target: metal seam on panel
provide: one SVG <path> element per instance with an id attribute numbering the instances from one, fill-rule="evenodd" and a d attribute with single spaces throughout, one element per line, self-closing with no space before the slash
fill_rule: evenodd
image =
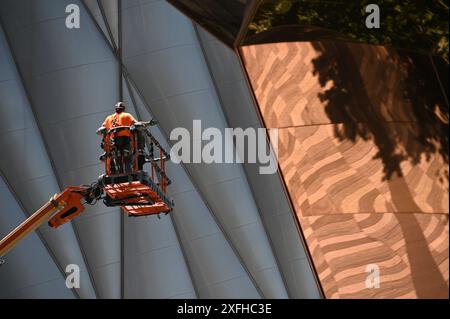
<path id="1" fill-rule="evenodd" d="M 110 47 L 110 49 L 114 54 L 115 56 L 115 49 L 111 42 L 108 39 L 107 34 L 106 36 L 100 26 L 96 20 L 94 15 L 93 14 L 89 9 L 88 5 L 85 2 L 85 0 L 81 0 L 81 3 L 83 7 L 100 34 L 104 39 L 106 44 Z"/>
<path id="2" fill-rule="evenodd" d="M 234 47 L 239 47 L 245 39 L 248 29 L 248 27 L 255 17 L 262 2 L 262 0 L 251 0 L 251 4 L 246 7 L 250 6 L 250 10 L 244 10 L 244 14 L 243 19 L 241 22 L 241 25 L 237 35 L 233 44 Z M 246 16 L 245 13 L 249 13 Z"/>
<path id="3" fill-rule="evenodd" d="M 97 4 L 99 8 L 100 12 L 109 36 L 111 42 L 114 49 L 114 51 L 118 51 L 118 50 L 120 43 L 118 43 L 116 44 L 107 18 L 105 13 L 104 8 L 101 2 L 101 0 L 97 0 Z M 115 0 L 108 0 L 111 1 L 117 1 Z M 119 22 L 120 20 L 120 15 L 119 17 Z M 119 29 L 120 27 L 120 22 L 119 24 Z M 119 30 L 119 35 L 120 33 L 120 28 Z M 119 11 L 118 14 L 119 16 Z"/>
<path id="4" fill-rule="evenodd" d="M 65 70 L 75 69 L 81 67 L 92 65 L 107 63 L 109 63 L 112 61 L 109 59 L 107 60 L 99 60 L 94 62 L 77 64 L 75 65 L 70 65 L 66 67 L 62 67 L 54 69 L 49 71 L 45 71 L 37 74 L 35 73 L 31 73 L 30 75 L 37 78 L 52 74 Z"/>
<path id="5" fill-rule="evenodd" d="M 119 60 L 119 74 L 120 72 L 119 81 L 119 89 L 120 99 L 122 102 L 123 98 L 123 69 L 121 66 L 123 65 L 122 42 L 122 0 L 117 0 L 117 7 L 118 13 L 117 11 L 118 19 L 118 38 L 117 49 Z"/>
<path id="6" fill-rule="evenodd" d="M 43 131 L 36 114 L 30 94 L 26 86 L 22 72 L 17 60 L 14 50 L 11 45 L 9 37 L 6 30 L 5 30 L 2 18 L 0 16 L 0 26 L 3 30 L 3 32 L 13 60 L 15 64 L 17 72 L 26 96 L 37 128 L 44 146 L 45 151 L 49 160 L 54 175 L 60 191 L 62 190 L 62 186 L 61 179 L 56 169 L 53 158 L 49 152 L 48 144 L 43 134 Z M 80 243 L 80 239 L 78 231 L 75 223 L 71 222 L 78 245 L 88 272 L 96 298 L 98 295 L 92 273 L 84 251 Z"/>
<path id="7" fill-rule="evenodd" d="M 110 49 L 118 65 L 119 70 L 118 71 L 119 75 L 122 76 L 124 71 L 122 65 L 121 59 L 117 56 L 118 52 L 113 44 L 115 40 L 108 41 L 108 37 L 103 31 L 94 16 L 85 2 L 85 0 L 80 0 L 83 7 L 87 13 L 99 33 L 103 38 L 105 43 Z M 120 295 L 123 300 L 125 292 L 124 285 L 124 253 L 123 249 L 124 245 L 124 217 L 119 208 L 120 220 L 120 248 L 121 254 L 120 258 L 121 262 L 120 267 L 120 278 L 121 282 Z M 119 83 L 119 94 L 121 95 L 122 88 L 121 84 L 122 80 L 120 78 Z M 104 22 L 105 22 L 107 30 L 109 30 L 109 25 L 102 16 Z M 121 29 L 119 29 L 119 36 L 121 33 Z M 96 5 L 100 6 L 99 1 Z M 119 18 L 121 17 L 121 13 L 119 13 Z"/>
<path id="8" fill-rule="evenodd" d="M 193 272 L 186 253 L 180 234 L 177 226 L 175 220 L 172 215 L 175 212 L 173 212 L 169 214 L 178 242 L 183 258 L 185 261 L 187 268 L 194 290 L 194 292 L 197 298 L 199 298 L 199 293 L 196 282 L 195 281 L 195 277 L 193 276 Z M 130 97 L 135 108 L 136 115 L 140 118 L 141 118 L 139 111 L 137 107 L 136 101 L 133 90 L 131 89 L 131 85 L 129 81 L 128 76 L 124 76 L 125 81 Z"/>
<path id="9" fill-rule="evenodd" d="M 132 55 L 127 56 L 127 59 L 139 58 L 140 57 L 147 55 L 164 51 L 168 49 L 179 48 L 187 48 L 192 47 L 192 44 L 174 44 L 176 45 L 172 45 L 162 48 L 151 49 L 142 53 L 139 53 Z"/>
<path id="10" fill-rule="evenodd" d="M 322 299 L 326 298 L 317 270 L 313 262 L 312 255 L 308 245 L 307 246 L 306 240 L 294 207 L 292 199 L 286 187 L 285 181 L 280 168 L 280 164 L 278 162 L 278 176 L 284 193 L 287 198 L 291 213 L 295 222 L 296 227 L 300 237 L 302 245 L 306 254 L 310 268 L 312 271 L 314 279 L 320 295 Z M 253 105 L 258 116 L 259 121 L 261 126 L 267 129 L 267 127 L 260 111 L 259 107 L 249 76 L 245 67 L 239 46 L 235 51 L 238 57 L 239 63 L 244 75 L 245 82 L 249 89 L 251 97 L 253 101 Z M 269 135 L 267 139 L 270 144 Z"/>
<path id="11" fill-rule="evenodd" d="M 55 264 L 59 271 L 61 272 L 63 280 L 64 280 L 66 275 L 65 270 L 57 261 L 57 259 L 53 252 L 48 245 L 40 230 L 38 228 L 33 232 L 35 232 L 41 241 L 43 245 L 47 251 L 52 260 Z M 0 170 L 0 175 L 5 183 L 8 189 L 19 206 L 23 213 L 27 219 L 30 215 L 27 212 L 22 202 L 15 191 L 13 187 L 12 187 L 4 173 Z M 75 298 L 80 299 L 80 297 L 78 293 L 75 288 L 70 288 L 75 297 Z"/>
<path id="12" fill-rule="evenodd" d="M 253 196 L 252 200 L 253 200 L 258 211 L 258 215 L 261 219 L 261 223 L 265 232 L 276 263 L 277 267 L 282 279 L 285 290 L 289 298 L 291 298 L 286 281 L 284 274 L 280 265 L 279 259 L 274 248 L 274 244 L 269 232 L 268 232 L 264 218 L 261 213 L 257 202 L 255 199 L 255 193 L 253 188 L 249 182 L 249 178 L 246 170 L 243 164 L 241 164 L 249 187 Z M 211 66 L 204 47 L 203 42 L 200 37 L 197 26 L 193 23 L 194 30 L 207 67 L 209 73 L 215 89 L 217 97 L 221 106 L 222 111 L 226 120 L 227 124 L 230 125 L 230 121 L 226 111 L 224 109 L 225 104 L 219 92 L 218 86 L 215 78 L 212 71 Z M 234 140 L 232 144 L 235 144 Z"/>

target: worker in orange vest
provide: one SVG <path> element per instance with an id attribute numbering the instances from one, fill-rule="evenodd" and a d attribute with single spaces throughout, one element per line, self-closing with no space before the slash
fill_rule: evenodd
<path id="1" fill-rule="evenodd" d="M 109 130 L 112 128 L 122 126 L 132 126 L 136 121 L 133 116 L 129 113 L 125 112 L 125 104 L 122 102 L 118 102 L 115 106 L 115 113 L 107 117 L 103 123 L 102 126 Z M 131 133 L 127 130 L 123 130 L 115 134 L 116 137 L 126 136 L 130 137 Z"/>
<path id="2" fill-rule="evenodd" d="M 120 130 L 110 136 L 114 145 L 121 153 L 120 155 L 124 157 L 125 165 L 125 169 L 121 167 L 120 170 L 124 172 L 127 171 L 131 171 L 131 139 L 132 133 L 128 130 Z M 125 111 L 125 104 L 122 102 L 118 102 L 115 106 L 115 113 L 108 116 L 103 123 L 102 127 L 106 128 L 109 132 L 112 128 L 124 126 L 127 127 L 131 127 L 136 121 L 133 116 Z M 100 157 L 103 161 L 105 154 Z M 115 170 L 117 171 L 117 167 Z"/>

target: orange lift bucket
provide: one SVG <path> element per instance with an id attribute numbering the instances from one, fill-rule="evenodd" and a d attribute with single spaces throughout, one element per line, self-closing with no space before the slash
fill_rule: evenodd
<path id="1" fill-rule="evenodd" d="M 110 204 L 119 204 L 124 212 L 130 216 L 141 216 L 171 212 L 171 208 L 159 194 L 148 185 L 146 185 L 138 181 L 122 183 L 106 185 L 104 191 L 110 199 Z"/>

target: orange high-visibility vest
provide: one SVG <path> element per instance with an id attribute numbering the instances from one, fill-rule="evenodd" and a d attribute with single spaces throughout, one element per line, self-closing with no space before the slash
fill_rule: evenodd
<path id="1" fill-rule="evenodd" d="M 120 126 L 129 126 L 133 125 L 136 121 L 132 115 L 128 113 L 124 112 L 118 113 L 117 112 L 107 117 L 102 125 L 103 126 L 109 130 L 112 128 Z M 115 137 L 124 136 L 131 136 L 131 132 L 124 130 L 115 134 L 114 133 Z"/>

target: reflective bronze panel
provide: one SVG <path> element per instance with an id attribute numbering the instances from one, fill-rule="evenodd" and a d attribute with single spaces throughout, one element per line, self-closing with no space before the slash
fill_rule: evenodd
<path id="1" fill-rule="evenodd" d="M 449 188 L 448 171 L 448 132 L 449 116 L 448 103 L 434 68 L 448 69 L 433 63 L 429 56 L 407 53 L 380 46 L 350 43 L 317 42 L 289 42 L 244 46 L 240 51 L 262 117 L 267 128 L 279 128 L 278 157 L 282 176 L 327 298 L 448 298 L 449 262 L 448 239 Z M 380 287 L 371 289 L 367 283 L 373 264 L 380 270 Z"/>

